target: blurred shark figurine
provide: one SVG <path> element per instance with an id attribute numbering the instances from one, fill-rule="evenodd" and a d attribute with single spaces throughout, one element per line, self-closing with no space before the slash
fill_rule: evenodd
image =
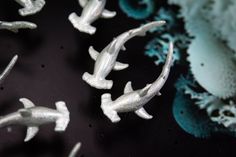
<path id="1" fill-rule="evenodd" d="M 3 82 L 6 77 L 10 72 L 13 67 L 17 61 L 18 57 L 18 55 L 15 55 L 10 62 L 3 72 L 1 73 L 0 78 L 0 84 Z"/>
<path id="2" fill-rule="evenodd" d="M 24 21 L 18 21 L 12 22 L 0 21 L 0 29 L 6 29 L 15 33 L 18 33 L 18 30 L 21 29 L 36 29 L 37 27 L 37 25 L 33 23 Z"/>
<path id="3" fill-rule="evenodd" d="M 83 32 L 87 33 L 91 35 L 95 33 L 96 32 L 96 28 L 90 25 L 92 23 L 100 17 L 105 18 L 113 18 L 116 14 L 117 13 L 113 11 L 109 11 L 105 9 L 106 0 L 79 0 L 80 6 L 84 8 L 80 17 L 75 13 L 74 12 L 70 14 L 68 19 L 69 19 L 75 28 L 82 32 Z"/>
<path id="4" fill-rule="evenodd" d="M 16 112 L 7 115 L 0 118 L 0 128 L 2 127 L 6 127 L 10 125 L 25 125 L 28 127 L 27 132 L 26 138 L 23 140 L 26 142 L 30 140 L 36 135 L 39 130 L 39 126 L 45 124 L 53 122 L 57 122 L 56 123 L 55 131 L 65 131 L 70 120 L 69 116 L 69 112 L 66 106 L 65 102 L 62 101 L 56 102 L 56 106 L 57 110 L 49 109 L 51 108 L 41 107 L 36 107 L 30 100 L 25 98 L 21 98 L 19 101 L 23 103 L 24 107 L 23 109 L 20 109 Z"/>
<path id="5" fill-rule="evenodd" d="M 45 4 L 46 3 L 45 0 L 14 0 L 22 6 L 25 8 L 19 9 L 19 14 L 22 16 L 26 16 L 35 14 L 40 11 L 41 11 Z"/>
<path id="6" fill-rule="evenodd" d="M 73 148 L 70 153 L 68 157 L 75 157 L 78 152 L 80 149 L 82 144 L 79 142 L 73 147 Z"/>
<path id="7" fill-rule="evenodd" d="M 137 90 L 134 91 L 131 85 L 131 82 L 128 82 L 124 90 L 124 94 L 114 101 L 111 100 L 111 94 L 103 94 L 101 98 L 101 107 L 103 111 L 104 114 L 114 123 L 119 122 L 120 120 L 120 116 L 119 118 L 118 113 L 126 112 L 130 112 L 134 111 L 138 116 L 144 119 L 150 119 L 153 117 L 147 113 L 143 107 L 146 103 L 152 99 L 155 95 L 161 95 L 160 92 L 159 92 L 164 85 L 168 77 L 172 63 L 173 63 L 173 45 L 171 42 L 169 45 L 169 50 L 166 62 L 160 75 L 156 80 L 156 81 L 151 84 L 146 85 L 144 88 Z"/>
<path id="8" fill-rule="evenodd" d="M 92 59 L 96 60 L 95 64 L 94 71 L 92 75 L 86 72 L 83 76 L 83 80 L 87 82 L 90 85 L 96 88 L 101 89 L 111 89 L 113 85 L 113 81 L 111 80 L 106 80 L 105 77 L 110 73 L 112 69 L 115 70 L 122 70 L 128 67 L 130 65 L 117 62 L 116 61 L 116 60 L 120 50 L 125 50 L 124 44 L 130 39 L 136 36 L 143 36 L 147 33 L 146 32 L 154 28 L 154 27 L 158 27 L 164 25 L 166 21 L 154 21 L 156 22 L 151 22 L 140 27 L 135 29 L 130 30 L 122 34 L 115 38 L 114 39 L 110 44 L 103 49 L 101 53 L 97 52 L 92 46 L 89 49 L 89 53 Z"/>

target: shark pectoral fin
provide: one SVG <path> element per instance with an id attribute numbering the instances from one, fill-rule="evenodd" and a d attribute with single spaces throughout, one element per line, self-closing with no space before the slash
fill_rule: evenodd
<path id="1" fill-rule="evenodd" d="M 145 119 L 151 119 L 154 117 L 152 115 L 148 114 L 144 108 L 140 108 L 140 109 L 135 111 L 136 115 L 137 115 L 142 118 Z"/>
<path id="2" fill-rule="evenodd" d="M 129 64 L 122 63 L 120 62 L 116 62 L 114 67 L 113 70 L 117 71 L 125 69 L 129 67 Z"/>
<path id="3" fill-rule="evenodd" d="M 25 108 L 28 108 L 35 107 L 34 103 L 28 99 L 26 98 L 22 98 L 18 100 L 23 104 Z"/>
<path id="4" fill-rule="evenodd" d="M 131 81 L 127 82 L 127 83 L 124 89 L 124 94 L 132 92 L 133 90 Z"/>
<path id="5" fill-rule="evenodd" d="M 93 46 L 90 46 L 89 49 L 89 53 L 92 59 L 96 61 L 97 58 L 99 54 L 99 52 L 94 49 Z"/>
<path id="6" fill-rule="evenodd" d="M 163 95 L 159 92 L 155 95 L 159 96 Z"/>
<path id="7" fill-rule="evenodd" d="M 17 111 L 21 114 L 22 117 L 31 117 L 32 116 L 32 112 L 30 110 L 26 109 L 21 109 Z"/>
<path id="8" fill-rule="evenodd" d="M 146 85 L 139 93 L 140 98 L 141 97 L 146 96 L 147 93 L 151 86 L 151 84 Z"/>
<path id="9" fill-rule="evenodd" d="M 25 138 L 24 141 L 27 142 L 30 140 L 38 133 L 39 129 L 38 127 L 34 126 L 30 127 L 27 128 L 27 133 Z"/>
<path id="10" fill-rule="evenodd" d="M 105 9 L 102 13 L 101 17 L 104 18 L 114 18 L 112 17 L 116 16 L 116 12 L 114 11 L 110 11 Z"/>
<path id="11" fill-rule="evenodd" d="M 88 0 L 79 0 L 79 3 L 81 7 L 85 7 L 86 3 L 87 5 Z"/>

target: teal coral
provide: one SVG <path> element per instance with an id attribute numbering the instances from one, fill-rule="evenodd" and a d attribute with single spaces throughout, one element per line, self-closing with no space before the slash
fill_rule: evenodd
<path id="1" fill-rule="evenodd" d="M 140 20 L 148 18 L 150 15 L 154 13 L 155 9 L 155 5 L 154 0 L 119 0 L 119 3 L 120 7 L 124 13 L 126 13 L 127 16 L 133 18 L 137 20 Z"/>

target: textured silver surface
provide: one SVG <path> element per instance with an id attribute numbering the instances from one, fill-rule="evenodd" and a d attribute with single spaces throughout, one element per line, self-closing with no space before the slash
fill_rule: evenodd
<path id="1" fill-rule="evenodd" d="M 110 73 L 112 69 L 115 70 L 122 70 L 128 67 L 130 65 L 122 63 L 116 61 L 118 55 L 121 49 L 125 50 L 124 44 L 130 39 L 136 36 L 145 36 L 147 31 L 155 27 L 157 27 L 161 26 L 165 24 L 165 21 L 154 21 L 156 22 L 151 22 L 140 27 L 135 29 L 130 30 L 124 33 L 113 39 L 113 41 L 107 46 L 103 49 L 101 53 L 97 52 L 92 46 L 89 49 L 89 53 L 92 59 L 96 60 L 95 64 L 94 71 L 92 75 L 86 72 L 83 76 L 83 80 L 93 87 L 100 89 L 111 89 L 113 85 L 113 81 L 111 80 L 105 80 L 106 76 Z"/>
<path id="2" fill-rule="evenodd" d="M 16 112 L 7 115 L 0 118 L 0 128 L 5 127 L 7 127 L 11 125 L 24 125 L 28 127 L 27 129 L 27 133 L 26 137 L 24 141 L 26 142 L 30 140 L 36 135 L 39 130 L 38 126 L 49 123 L 54 122 L 56 123 L 55 131 L 65 131 L 66 128 L 70 120 L 69 113 L 69 112 L 66 106 L 65 102 L 62 101 L 56 102 L 56 106 L 57 110 L 49 109 L 51 108 L 41 107 L 36 107 L 30 100 L 25 98 L 21 98 L 19 101 L 23 103 L 24 107 L 23 109 L 20 109 Z"/>
<path id="3" fill-rule="evenodd" d="M 153 117 L 147 113 L 143 107 L 146 103 L 152 99 L 155 95 L 161 95 L 160 92 L 159 92 L 164 85 L 168 77 L 172 63 L 173 63 L 173 45 L 171 42 L 169 45 L 169 50 L 165 65 L 164 66 L 160 75 L 156 80 L 156 81 L 151 84 L 146 85 L 144 88 L 137 90 L 134 91 L 131 85 L 131 82 L 128 82 L 124 90 L 124 94 L 118 98 L 114 101 L 112 101 L 111 96 L 111 94 L 107 93 L 102 95 L 101 100 L 102 104 L 101 105 L 103 112 L 113 123 L 119 122 L 120 120 L 120 116 L 119 118 L 118 113 L 126 112 L 130 112 L 134 111 L 138 116 L 144 119 L 150 119 Z"/>
<path id="4" fill-rule="evenodd" d="M 81 148 L 81 144 L 79 141 L 73 148 L 68 157 L 75 157 L 80 149 Z"/>
<path id="5" fill-rule="evenodd" d="M 46 0 L 14 0 L 18 3 L 23 7 L 25 8 L 19 9 L 19 14 L 22 16 L 26 16 L 35 14 L 42 10 L 42 9 L 44 6 L 46 2 L 44 1 Z"/>
<path id="6" fill-rule="evenodd" d="M 1 84 L 10 72 L 13 67 L 17 61 L 18 57 L 19 56 L 15 55 L 10 62 L 3 72 L 1 73 L 0 78 L 0 84 Z"/>
<path id="7" fill-rule="evenodd" d="M 95 33 L 96 32 L 96 28 L 90 25 L 94 22 L 94 21 L 101 17 L 104 18 L 113 18 L 116 14 L 117 13 L 113 11 L 109 11 L 105 9 L 106 0 L 79 0 L 79 2 L 81 6 L 83 9 L 82 13 L 80 17 L 75 13 L 74 12 L 69 15 L 69 18 L 68 18 L 75 28 L 82 32 L 87 33 L 91 35 Z"/>
<path id="8" fill-rule="evenodd" d="M 37 25 L 33 23 L 24 21 L 18 21 L 12 22 L 0 21 L 0 29 L 6 29 L 15 33 L 16 33 L 20 30 L 18 29 L 36 29 L 37 27 Z"/>

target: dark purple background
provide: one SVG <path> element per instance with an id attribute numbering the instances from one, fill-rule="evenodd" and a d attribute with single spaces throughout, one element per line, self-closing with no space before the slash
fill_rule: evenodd
<path id="1" fill-rule="evenodd" d="M 181 72 L 188 68 L 179 66 L 172 69 L 171 74 L 165 86 L 162 90 L 162 97 L 156 97 L 145 106 L 148 112 L 155 116 L 152 120 L 146 121 L 131 113 L 121 115 L 122 119 L 120 123 L 116 124 L 112 124 L 103 114 L 100 108 L 100 96 L 105 92 L 111 92 L 114 99 L 123 94 L 123 90 L 127 81 L 132 80 L 134 89 L 140 88 L 153 81 L 157 78 L 162 67 L 157 67 L 153 62 L 153 60 L 144 55 L 144 45 L 153 37 L 150 35 L 143 38 L 136 38 L 126 43 L 127 51 L 121 52 L 118 60 L 130 64 L 130 68 L 117 72 L 113 72 L 107 77 L 114 80 L 114 87 L 109 91 L 99 90 L 92 88 L 82 81 L 81 76 L 85 71 L 92 72 L 94 63 L 88 54 L 88 47 L 91 45 L 100 52 L 114 37 L 127 30 L 141 25 L 138 22 L 128 18 L 121 11 L 118 6 L 118 1 L 114 0 L 109 1 L 106 8 L 110 10 L 115 10 L 119 13 L 115 18 L 107 20 L 101 19 L 93 24 L 98 28 L 97 33 L 93 36 L 81 33 L 74 29 L 71 24 L 67 19 L 69 14 L 74 11 L 80 14 L 81 9 L 76 0 L 60 0 L 56 1 L 48 0 L 46 5 L 41 12 L 35 15 L 27 17 L 22 17 L 18 15 L 18 10 L 20 6 L 12 0 L 1 0 L 0 5 L 0 19 L 4 21 L 27 20 L 36 23 L 39 29 L 33 30 L 23 30 L 16 34 L 6 31 L 0 30 L 0 66 L 1 70 L 6 66 L 15 53 L 19 54 L 19 61 L 7 79 L 2 85 L 0 92 L 0 115 L 4 115 L 15 111 L 23 106 L 18 101 L 19 98 L 24 97 L 31 99 L 36 105 L 55 108 L 55 101 L 62 100 L 66 101 L 68 107 L 71 113 L 71 121 L 65 133 L 58 133 L 54 132 L 54 124 L 41 127 L 39 132 L 33 140 L 27 143 L 23 142 L 27 128 L 22 126 L 14 127 L 12 133 L 7 133 L 6 129 L 0 129 L 0 157 L 66 157 L 76 142 L 80 141 L 84 144 L 78 156 L 91 157 L 155 157 L 174 156 L 189 157 L 218 156 L 235 156 L 236 139 L 228 136 L 215 136 L 210 139 L 198 139 L 186 133 L 178 126 L 173 117 L 172 112 L 172 104 L 175 93 L 174 82 Z"/>

